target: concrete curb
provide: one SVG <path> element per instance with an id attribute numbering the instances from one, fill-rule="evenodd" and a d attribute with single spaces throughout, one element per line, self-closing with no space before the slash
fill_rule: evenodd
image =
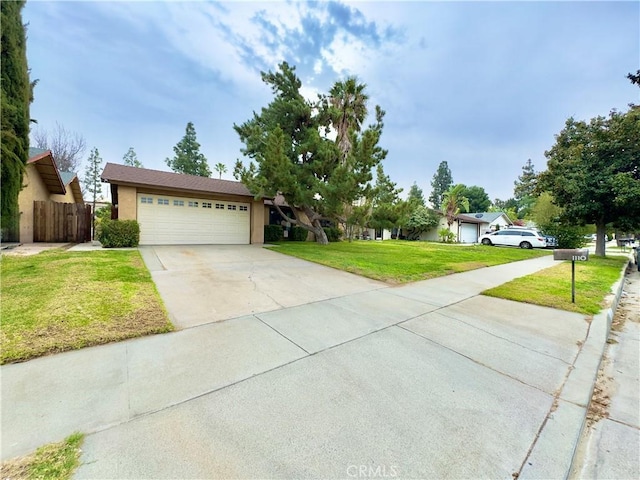
<path id="1" fill-rule="evenodd" d="M 631 261 L 630 258 L 622 267 L 619 279 L 611 288 L 612 297 L 610 306 L 593 317 L 585 342 L 580 350 L 557 399 L 556 406 L 541 429 L 537 440 L 519 476 L 519 480 L 527 478 L 568 478 L 576 458 L 578 444 L 586 425 L 586 420 L 598 373 L 603 358 L 612 321 L 623 291 L 625 273 Z"/>

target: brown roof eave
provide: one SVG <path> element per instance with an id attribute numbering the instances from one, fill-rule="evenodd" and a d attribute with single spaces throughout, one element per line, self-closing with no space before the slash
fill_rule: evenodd
<path id="1" fill-rule="evenodd" d="M 28 164 L 34 164 L 47 188 L 51 194 L 66 194 L 66 189 L 58 168 L 56 164 L 51 151 L 47 150 L 46 152 L 35 156 L 28 159 Z"/>
<path id="2" fill-rule="evenodd" d="M 183 192 L 187 192 L 195 195 L 228 196 L 254 199 L 254 195 L 246 195 L 235 193 L 216 192 L 196 189 L 192 189 L 176 187 L 172 187 L 163 185 L 157 185 L 142 183 L 136 183 L 117 180 L 118 181 L 110 181 L 107 179 L 102 178 L 101 181 L 109 184 L 146 189 L 159 190 L 178 193 Z"/>

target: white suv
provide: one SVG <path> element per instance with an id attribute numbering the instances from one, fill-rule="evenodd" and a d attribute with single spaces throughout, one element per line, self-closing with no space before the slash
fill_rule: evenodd
<path id="1" fill-rule="evenodd" d="M 547 248 L 547 243 L 545 237 L 536 230 L 532 229 L 519 229 L 508 228 L 480 236 L 479 241 L 484 245 L 495 245 L 516 246 L 529 249 L 534 248 Z"/>

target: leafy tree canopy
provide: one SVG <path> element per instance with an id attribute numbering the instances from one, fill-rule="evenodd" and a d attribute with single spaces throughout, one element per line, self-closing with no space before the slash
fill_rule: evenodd
<path id="1" fill-rule="evenodd" d="M 605 255 L 604 237 L 606 224 L 611 223 L 625 230 L 640 228 L 640 117 L 640 107 L 632 107 L 626 113 L 613 110 L 607 118 L 599 116 L 587 122 L 568 119 L 563 130 L 557 135 L 555 145 L 545 153 L 548 160 L 547 170 L 540 175 L 540 189 L 548 191 L 553 195 L 556 204 L 563 208 L 563 218 L 574 224 L 596 224 L 597 234 L 596 254 Z"/>
<path id="2" fill-rule="evenodd" d="M 416 205 L 410 212 L 404 225 L 404 226 L 408 231 L 408 239 L 418 239 L 421 233 L 425 232 L 438 225 L 441 215 L 437 212 L 422 205 Z"/>
<path id="3" fill-rule="evenodd" d="M 185 135 L 173 148 L 175 155 L 173 159 L 166 158 L 165 162 L 174 172 L 178 173 L 187 174 L 205 177 L 210 177 L 211 173 L 206 158 L 200 151 L 200 145 L 197 141 L 196 136 L 196 132 L 193 123 L 189 122 L 186 127 Z"/>
<path id="4" fill-rule="evenodd" d="M 440 209 L 443 199 L 444 194 L 453 184 L 452 174 L 446 161 L 442 161 L 439 165 L 437 170 L 433 177 L 431 184 L 432 191 L 429 197 L 430 202 L 435 209 Z"/>
<path id="5" fill-rule="evenodd" d="M 238 160 L 234 173 L 257 197 L 275 197 L 279 192 L 293 210 L 294 219 L 280 212 L 287 220 L 314 233 L 319 243 L 329 243 L 320 221 L 325 219 L 343 221 L 356 200 L 371 197 L 372 170 L 385 158 L 387 152 L 378 145 L 382 132 L 384 111 L 376 106 L 374 123 L 363 130 L 361 126 L 362 112 L 366 110 L 366 96 L 360 86 L 338 82 L 328 95 L 322 95 L 315 101 L 307 101 L 300 92 L 301 82 L 293 68 L 284 61 L 275 72 L 262 72 L 262 80 L 271 87 L 274 97 L 270 104 L 244 123 L 234 127 L 244 145 L 242 153 L 251 160 L 247 166 Z M 339 134 L 335 140 L 333 133 L 348 128 L 348 142 Z M 338 120 L 348 117 L 348 121 L 342 122 Z M 364 108 L 356 103 L 365 102 Z"/>
<path id="6" fill-rule="evenodd" d="M 462 190 L 462 196 L 467 198 L 469 204 L 468 209 L 469 212 L 487 212 L 491 205 L 491 200 L 486 192 L 483 187 L 477 186 L 472 186 L 468 187 L 464 186 L 466 187 Z"/>

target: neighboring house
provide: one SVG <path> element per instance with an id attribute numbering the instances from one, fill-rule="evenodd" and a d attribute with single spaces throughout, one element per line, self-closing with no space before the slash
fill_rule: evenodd
<path id="1" fill-rule="evenodd" d="M 512 224 L 507 215 L 501 212 L 484 212 L 480 213 L 471 213 L 459 214 L 451 225 L 450 229 L 456 236 L 456 241 L 460 243 L 477 243 L 479 236 L 485 233 L 497 230 L 511 225 Z M 437 226 L 421 234 L 418 240 L 427 241 L 440 241 L 439 230 L 449 228 L 446 217 L 442 216 Z"/>
<path id="2" fill-rule="evenodd" d="M 510 226 L 512 223 L 507 215 L 502 212 L 481 212 L 477 213 L 471 213 L 459 214 L 457 217 L 457 238 L 460 243 L 477 243 L 479 236 Z"/>
<path id="3" fill-rule="evenodd" d="M 20 235 L 19 242 L 24 243 L 32 243 L 34 239 L 34 201 L 52 201 L 62 203 L 84 203 L 77 174 L 69 172 L 59 172 L 51 151 L 42 149 L 30 148 L 28 161 L 23 176 L 23 188 L 19 194 L 18 200 L 20 215 Z"/>
<path id="4" fill-rule="evenodd" d="M 101 176 L 102 181 L 110 184 L 112 203 L 112 219 L 137 220 L 140 225 L 140 245 L 185 244 L 260 244 L 264 242 L 264 224 L 265 210 L 263 200 L 256 200 L 246 187 L 240 182 L 188 175 L 107 163 Z"/>

